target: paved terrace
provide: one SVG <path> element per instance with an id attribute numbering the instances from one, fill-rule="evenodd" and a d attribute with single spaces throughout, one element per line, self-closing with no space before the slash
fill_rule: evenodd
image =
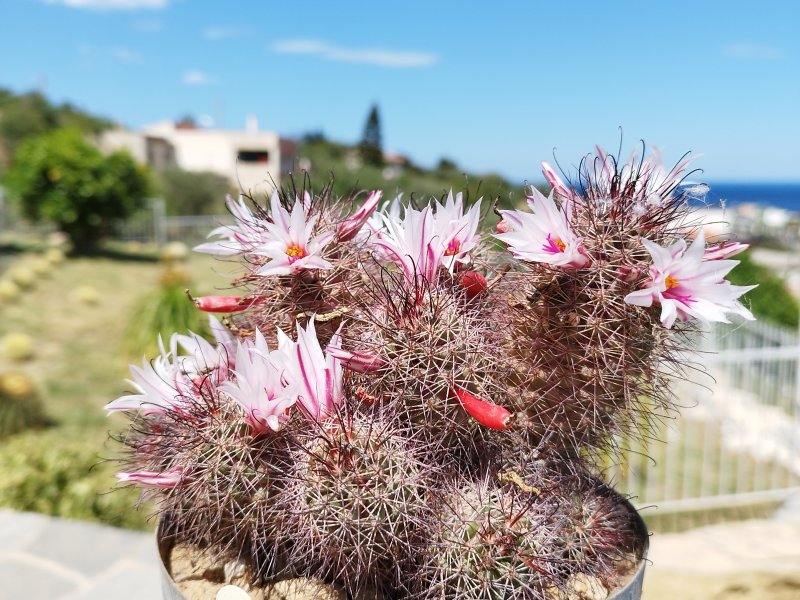
<path id="1" fill-rule="evenodd" d="M 75 522 L 33 513 L 22 513 L 0 508 L 0 600 L 159 600 L 161 596 L 157 554 L 153 534 L 128 531 L 91 523 Z M 715 525 L 677 534 L 660 534 L 653 537 L 643 600 L 661 595 L 654 590 L 655 582 L 699 574 L 783 573 L 800 578 L 800 507 L 795 506 L 778 513 L 773 519 Z"/>

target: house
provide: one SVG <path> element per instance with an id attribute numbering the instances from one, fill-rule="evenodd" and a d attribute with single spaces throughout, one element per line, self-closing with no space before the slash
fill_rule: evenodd
<path id="1" fill-rule="evenodd" d="M 259 130 L 256 120 L 250 116 L 245 130 L 232 130 L 201 128 L 188 121 L 179 122 L 165 121 L 146 126 L 140 131 L 117 129 L 106 131 L 99 137 L 98 144 L 105 151 L 127 149 L 136 160 L 157 170 L 173 166 L 189 171 L 209 171 L 226 177 L 232 185 L 249 193 L 270 192 L 274 186 L 279 185 L 283 166 L 293 162 L 294 157 L 284 155 L 282 151 L 291 152 L 296 146 L 282 141 L 276 132 Z"/>

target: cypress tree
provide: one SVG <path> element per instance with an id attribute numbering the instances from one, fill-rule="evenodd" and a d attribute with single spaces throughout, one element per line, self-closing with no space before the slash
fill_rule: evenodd
<path id="1" fill-rule="evenodd" d="M 380 118 L 377 104 L 373 104 L 371 108 L 364 128 L 364 132 L 359 146 L 361 156 L 363 163 L 376 166 L 382 166 L 383 162 L 383 156 L 381 139 Z"/>

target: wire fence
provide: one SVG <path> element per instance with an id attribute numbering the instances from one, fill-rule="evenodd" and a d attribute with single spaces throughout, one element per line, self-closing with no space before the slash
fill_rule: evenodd
<path id="1" fill-rule="evenodd" d="M 681 415 L 662 424 L 653 437 L 659 440 L 645 445 L 629 442 L 630 451 L 622 463 L 611 469 L 618 489 L 634 496 L 638 507 L 657 505 L 660 514 L 748 506 L 777 502 L 800 490 L 800 392 L 798 372 L 800 368 L 800 342 L 798 332 L 759 322 L 746 322 L 734 325 L 716 325 L 701 339 L 693 358 L 702 369 L 688 381 L 679 383 L 678 392 L 682 407 Z"/>

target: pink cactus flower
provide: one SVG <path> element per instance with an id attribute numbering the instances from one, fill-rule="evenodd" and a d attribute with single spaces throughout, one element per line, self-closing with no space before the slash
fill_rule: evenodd
<path id="1" fill-rule="evenodd" d="M 270 352 L 265 339 L 259 330 L 256 330 L 255 340 L 237 344 L 235 378 L 220 385 L 219 390 L 240 404 L 246 413 L 246 421 L 256 433 L 268 433 L 280 430 L 289 419 L 289 410 L 296 402 L 296 390 L 291 384 L 287 384 L 285 374 L 288 356 L 280 350 Z"/>
<path id="2" fill-rule="evenodd" d="M 126 483 L 135 484 L 143 487 L 164 488 L 172 488 L 181 484 L 186 476 L 183 467 L 174 467 L 164 472 L 148 471 L 143 471 L 131 473 L 121 472 L 116 474 L 117 480 L 121 483 Z"/>
<path id="3" fill-rule="evenodd" d="M 648 240 L 642 240 L 653 260 L 646 287 L 627 295 L 624 300 L 629 304 L 646 307 L 658 304 L 662 307 L 661 322 L 664 327 L 671 328 L 677 319 L 684 321 L 691 317 L 707 322 L 729 322 L 725 313 L 736 314 L 748 320 L 754 320 L 753 315 L 738 301 L 738 297 L 757 286 L 734 286 L 723 278 L 739 262 L 732 260 L 705 260 L 705 240 L 702 229 L 688 250 L 684 240 L 679 240 L 667 248 Z"/>
<path id="4" fill-rule="evenodd" d="M 382 237 L 387 232 L 386 219 L 396 222 L 401 222 L 404 209 L 402 202 L 402 192 L 393 199 L 385 201 L 370 217 L 360 232 L 358 237 L 361 242 L 373 241 Z"/>
<path id="5" fill-rule="evenodd" d="M 222 256 L 229 256 L 247 253 L 251 251 L 256 247 L 269 240 L 265 227 L 265 222 L 254 215 L 246 205 L 242 196 L 237 202 L 232 196 L 228 195 L 225 203 L 236 222 L 233 226 L 220 226 L 209 233 L 208 237 L 216 236 L 224 239 L 198 245 L 193 249 L 197 252 Z"/>
<path id="6" fill-rule="evenodd" d="M 342 365 L 335 355 L 335 349 L 340 348 L 341 336 L 339 330 L 328 344 L 328 351 L 324 353 L 317 338 L 313 318 L 304 329 L 297 323 L 297 341 L 293 342 L 283 333 L 279 332 L 279 349 L 292 359 L 287 362 L 287 377 L 297 386 L 295 391 L 297 403 L 301 406 L 308 417 L 316 421 L 322 421 L 334 412 L 343 401 L 342 378 Z"/>
<path id="7" fill-rule="evenodd" d="M 213 315 L 209 315 L 209 324 L 216 341 L 213 345 L 202 337 L 192 332 L 187 335 L 176 335 L 178 345 L 183 349 L 186 355 L 179 357 L 182 370 L 187 376 L 193 379 L 211 373 L 215 373 L 217 382 L 227 379 L 228 370 L 234 366 L 237 344 L 226 327 L 219 322 Z"/>
<path id="8" fill-rule="evenodd" d="M 173 335 L 170 341 L 170 351 L 166 350 L 160 335 L 159 340 L 160 355 L 151 361 L 143 360 L 142 367 L 130 366 L 132 377 L 128 382 L 133 386 L 137 393 L 124 395 L 107 404 L 104 408 L 110 412 L 119 411 L 142 411 L 144 415 L 163 412 L 170 409 L 178 408 L 183 404 L 187 394 L 191 394 L 192 382 L 182 369 L 181 358 L 177 356 L 177 336 Z"/>
<path id="9" fill-rule="evenodd" d="M 478 232 L 481 200 L 479 200 L 464 214 L 462 194 L 458 192 L 454 197 L 451 189 L 444 204 L 435 201 L 435 225 L 437 242 L 444 246 L 444 253 L 442 261 L 443 266 L 452 272 L 455 266 L 471 263 L 470 251 L 476 246 L 480 239 Z"/>
<path id="10" fill-rule="evenodd" d="M 277 193 L 271 197 L 271 214 L 272 222 L 265 224 L 270 240 L 256 247 L 254 254 L 267 257 L 271 260 L 262 266 L 256 273 L 263 276 L 296 274 L 306 269 L 332 269 L 332 264 L 323 258 L 321 254 L 326 245 L 332 241 L 335 232 L 327 232 L 311 237 L 317 220 L 317 214 L 307 219 L 303 205 L 298 198 L 295 202 L 291 214 L 281 206 Z"/>
<path id="11" fill-rule="evenodd" d="M 585 267 L 590 261 L 583 248 L 582 239 L 575 234 L 570 224 L 570 202 L 566 199 L 561 209 L 553 201 L 553 193 L 546 197 L 532 187 L 528 202 L 532 212 L 505 210 L 501 211 L 503 220 L 511 231 L 495 234 L 495 237 L 506 243 L 514 256 L 524 261 L 544 263 L 567 269 Z"/>
<path id="12" fill-rule="evenodd" d="M 344 242 L 354 239 L 359 233 L 364 225 L 369 221 L 377 206 L 382 196 L 382 191 L 372 191 L 367 197 L 364 203 L 350 216 L 341 223 L 337 230 L 337 241 Z"/>
<path id="13" fill-rule="evenodd" d="M 418 276 L 429 282 L 435 281 L 439 269 L 443 263 L 446 248 L 437 237 L 436 225 L 431 207 L 427 206 L 422 211 L 407 206 L 402 221 L 383 215 L 386 231 L 377 239 L 372 240 L 372 244 L 378 251 L 378 257 L 394 262 L 401 268 L 407 281 L 413 285 L 417 283 Z"/>

